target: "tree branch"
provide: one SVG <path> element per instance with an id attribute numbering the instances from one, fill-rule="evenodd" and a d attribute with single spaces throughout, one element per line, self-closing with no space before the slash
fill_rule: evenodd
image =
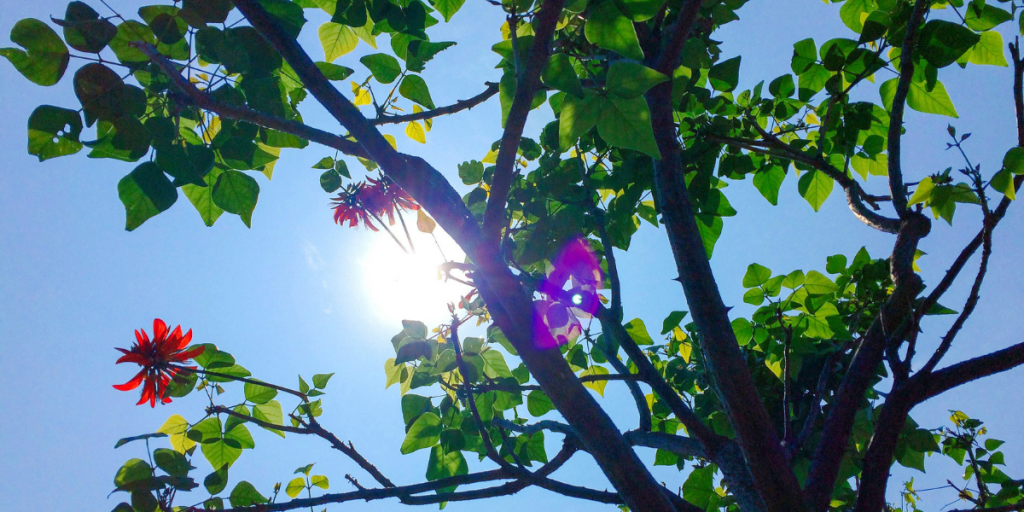
<path id="1" fill-rule="evenodd" d="M 983 221 L 985 225 L 982 232 L 983 240 L 982 256 L 977 274 L 968 297 L 961 312 L 943 338 L 939 346 L 920 371 L 924 373 L 929 373 L 936 367 L 951 346 L 956 336 L 975 309 L 980 298 L 980 290 L 986 274 L 989 261 L 992 251 L 991 219 L 987 218 Z"/>
<path id="2" fill-rule="evenodd" d="M 458 335 L 458 320 L 456 317 L 451 326 L 451 336 L 459 370 L 462 376 L 465 390 L 465 399 L 477 426 L 488 457 L 500 466 L 510 468 L 511 466 L 506 460 L 499 456 L 491 440 L 486 427 L 483 422 L 478 410 L 473 393 L 473 389 L 469 379 L 469 374 L 465 363 L 462 354 L 461 346 Z"/>
<path id="3" fill-rule="evenodd" d="M 201 91 L 182 76 L 176 65 L 157 52 L 156 48 L 147 43 L 135 42 L 131 45 L 144 53 L 171 80 L 175 87 L 191 99 L 196 106 L 219 115 L 224 118 L 245 121 L 253 124 L 298 136 L 338 150 L 349 155 L 365 158 L 370 158 L 369 154 L 355 142 L 295 121 L 283 119 L 247 108 L 224 104 L 216 101 L 205 91 Z"/>
<path id="4" fill-rule="evenodd" d="M 967 360 L 926 375 L 922 375 L 923 387 L 917 402 L 919 403 L 934 397 L 949 390 L 977 379 L 1010 370 L 1024 363 L 1024 343 L 1020 343 L 1010 347 L 988 354 Z"/>
<path id="5" fill-rule="evenodd" d="M 506 222 L 506 214 L 505 207 L 512 182 L 516 158 L 525 123 L 532 105 L 533 99 L 541 85 L 540 76 L 548 61 L 552 39 L 566 0 L 544 0 L 533 23 L 535 35 L 525 67 L 516 79 L 516 89 L 505 124 L 491 185 L 490 195 L 485 209 L 482 229 L 486 242 L 495 243 L 500 239 L 501 228 Z M 514 35 L 517 27 L 510 27 Z"/>
<path id="6" fill-rule="evenodd" d="M 660 208 L 685 295 L 701 337 L 701 347 L 707 359 L 709 368 L 751 474 L 754 487 L 760 491 L 767 510 L 774 512 L 791 512 L 805 509 L 798 481 L 790 466 L 771 419 L 757 392 L 745 358 L 739 347 L 712 271 L 696 221 L 686 185 L 682 150 L 676 137 L 671 97 L 671 82 L 654 86 L 646 95 L 656 141 L 663 159 L 655 162 L 655 185 Z"/>
<path id="7" fill-rule="evenodd" d="M 681 423 L 687 428 L 689 433 L 701 442 L 706 452 L 712 456 L 723 443 L 725 439 L 712 431 L 692 410 L 679 396 L 677 392 L 664 379 L 625 329 L 620 322 L 614 321 L 608 317 L 608 310 L 602 307 L 596 313 L 605 334 L 613 336 L 636 366 L 641 377 L 666 404 Z"/>
<path id="8" fill-rule="evenodd" d="M 421 112 L 401 115 L 386 115 L 380 116 L 372 120 L 373 125 L 398 124 L 413 121 L 426 120 L 441 116 L 453 114 L 461 111 L 471 109 L 487 100 L 499 92 L 498 83 L 486 82 L 487 88 L 479 94 L 471 98 L 464 100 L 460 100 L 451 105 Z"/>
<path id="9" fill-rule="evenodd" d="M 905 104 L 914 72 L 914 66 L 913 57 L 917 42 L 919 28 L 930 5 L 930 0 L 916 0 L 913 10 L 907 22 L 906 33 L 900 55 L 900 75 L 890 111 L 890 121 L 888 133 L 888 167 L 890 194 L 897 213 L 901 219 L 907 214 L 907 197 L 903 179 L 900 154 Z"/>

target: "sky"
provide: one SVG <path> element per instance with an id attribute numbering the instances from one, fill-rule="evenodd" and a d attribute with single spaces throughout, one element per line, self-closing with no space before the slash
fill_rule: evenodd
<path id="1" fill-rule="evenodd" d="M 129 367 L 114 367 L 115 346 L 129 347 L 134 329 L 152 329 L 153 317 L 193 330 L 195 342 L 215 343 L 262 380 L 294 386 L 297 375 L 336 372 L 324 398 L 323 425 L 354 445 L 395 482 L 422 482 L 428 452 L 399 455 L 403 432 L 398 388 L 384 389 L 384 361 L 395 354 L 389 341 L 407 317 L 435 325 L 446 318 L 445 303 L 466 289 L 436 281 L 430 266 L 441 261 L 431 239 L 417 233 L 418 257 L 406 260 L 385 234 L 336 226 L 313 164 L 333 152 L 313 145 L 303 151 L 285 150 L 271 181 L 259 178 L 261 192 L 250 230 L 229 214 L 207 229 L 186 199 L 129 234 L 115 186 L 133 165 L 78 155 L 40 162 L 26 152 L 25 122 L 37 104 L 78 107 L 69 81 L 77 60 L 60 84 L 46 89 L 31 84 L 6 63 L 0 63 L 0 154 L 0 421 L 0 493 L 10 510 L 112 509 L 124 495 L 108 496 L 116 469 L 128 458 L 145 456 L 140 443 L 113 449 L 118 438 L 155 431 L 171 413 L 195 420 L 202 415 L 203 397 L 191 396 L 155 410 L 134 405 L 134 396 L 110 388 L 135 374 Z M 749 314 L 740 282 L 746 266 L 755 261 L 779 273 L 823 268 L 826 255 L 853 254 L 864 245 L 874 257 L 886 257 L 894 240 L 854 220 L 838 190 L 816 214 L 799 195 L 791 173 L 774 208 L 747 182 L 734 183 L 725 191 L 739 215 L 728 220 L 712 261 L 725 301 L 736 315 Z M 1009 68 L 973 67 L 964 73 L 954 66 L 940 75 L 962 116 L 955 120 L 909 112 L 904 146 L 906 182 L 961 163 L 944 149 L 947 121 L 974 136 L 965 144 L 971 158 L 990 174 L 1015 142 Z M 813 0 L 755 0 L 738 12 L 741 18 L 718 33 L 726 58 L 742 53 L 741 88 L 788 72 L 793 42 L 812 36 L 819 44 L 831 36 L 852 34 L 839 22 L 838 8 Z M 980 305 L 945 360 L 951 363 L 1020 342 L 1020 314 L 1024 299 L 1024 274 L 1012 269 L 1024 249 L 1022 209 L 1015 204 L 995 235 L 995 250 Z M 489 47 L 500 39 L 501 12 L 481 0 L 472 0 L 431 38 L 459 42 L 428 64 L 425 76 L 438 106 L 471 96 L 499 77 Z M 947 426 L 950 408 L 984 419 L 994 437 L 1006 440 L 1006 472 L 1019 478 L 1024 472 L 1024 444 L 1019 425 L 1024 404 L 1019 369 L 953 391 L 918 407 L 911 415 L 924 427 Z M 655 326 L 672 310 L 687 310 L 664 233 L 644 223 L 628 253 L 618 253 L 626 318 L 640 317 Z M 247 451 L 232 469 L 231 481 L 248 480 L 266 494 L 274 482 L 288 482 L 295 468 L 315 461 L 315 472 L 330 476 L 332 492 L 351 490 L 343 474 L 369 481 L 352 463 L 317 440 L 290 436 L 285 440 L 253 428 L 257 450 Z M 494 99 L 462 115 L 437 119 L 423 146 L 395 131 L 401 150 L 424 157 L 458 184 L 456 164 L 481 157 L 500 136 L 498 101 Z M 938 220 L 921 248 L 929 254 L 919 260 L 926 282 L 934 283 L 979 226 L 979 216 L 961 207 L 953 230 Z M 499 510 L 521 507 L 574 511 L 601 508 L 534 489 L 489 504 Z M 0 18 L 0 33 L 6 34 L 19 18 L 62 17 L 66 3 L 53 0 L 7 3 Z M 920 489 L 958 478 L 955 469 L 933 456 L 928 475 L 896 467 L 890 490 L 912 476 Z M 623 430 L 634 427 L 636 418 L 626 389 L 610 383 L 603 403 Z M 557 474 L 572 482 L 606 489 L 607 482 L 584 453 Z M 952 319 L 930 319 L 919 350 L 928 354 Z M 338 126 L 308 99 L 302 109 L 306 122 L 332 131 Z M 315 34 L 319 17 L 306 25 L 300 39 L 316 59 L 322 56 Z M 335 505 L 331 510 L 398 510 L 397 501 Z M 525 134 L 536 136 L 552 114 L 545 106 L 531 116 Z M 364 72 L 357 57 L 375 51 L 363 44 L 336 62 Z M 682 484 L 686 474 L 659 467 L 654 474 L 673 489 Z M 959 310 L 968 288 L 961 282 L 942 303 Z M 954 497 L 925 493 L 925 509 L 938 510 Z M 443 234 L 438 240 L 450 259 L 459 252 Z M 116 0 L 108 3 L 128 15 L 136 3 Z M 884 179 L 872 178 L 868 189 L 884 191 Z M 196 456 L 198 480 L 209 470 Z M 466 510 L 479 505 L 454 503 L 448 509 Z M 653 450 L 640 449 L 640 456 L 651 463 Z M 551 435 L 549 455 L 558 448 Z M 861 98 L 876 99 L 867 89 Z"/>

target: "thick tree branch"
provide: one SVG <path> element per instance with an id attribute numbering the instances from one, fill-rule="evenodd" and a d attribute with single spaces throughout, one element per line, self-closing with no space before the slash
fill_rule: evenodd
<path id="1" fill-rule="evenodd" d="M 534 97 L 541 87 L 540 76 L 548 61 L 552 39 L 566 0 L 544 0 L 534 21 L 534 39 L 530 49 L 525 68 L 517 75 L 515 92 L 505 124 L 491 185 L 490 195 L 484 212 L 483 229 L 485 240 L 489 243 L 497 243 L 500 238 L 500 232 L 506 221 L 506 202 L 512 184 L 516 158 L 525 123 L 532 105 Z M 511 27 L 513 35 L 517 27 Z"/>
<path id="2" fill-rule="evenodd" d="M 859 494 L 857 500 L 855 512 L 882 512 L 885 508 L 885 493 L 890 469 L 899 438 L 910 411 L 918 404 L 965 383 L 1008 370 L 1024 364 L 1024 342 L 1002 350 L 962 362 L 933 373 L 922 370 L 902 385 L 895 387 L 888 397 L 875 424 L 873 435 L 863 462 Z"/>
<path id="3" fill-rule="evenodd" d="M 922 375 L 922 390 L 917 398 L 917 402 L 922 402 L 956 387 L 981 378 L 1012 369 L 1024 363 L 1024 343 L 1019 343 L 1010 347 L 988 354 L 964 361 L 926 375 Z"/>
<path id="4" fill-rule="evenodd" d="M 689 38 L 695 23 L 698 17 L 701 4 L 701 0 L 686 0 L 684 4 L 677 9 L 676 20 L 668 30 L 668 37 L 662 37 L 664 42 L 654 62 L 654 69 L 670 77 L 678 63 L 684 46 Z M 653 56 L 647 56 L 648 61 Z"/>
<path id="5" fill-rule="evenodd" d="M 701 338 L 701 347 L 707 359 L 709 368 L 751 474 L 755 489 L 759 490 L 767 510 L 774 512 L 791 512 L 805 509 L 798 481 L 791 469 L 768 412 L 758 394 L 745 359 L 739 347 L 707 257 L 686 186 L 683 159 L 673 120 L 670 83 L 662 83 L 648 91 L 646 100 L 652 115 L 653 128 L 662 159 L 655 163 L 655 185 L 661 211 L 683 289 Z"/>
<path id="6" fill-rule="evenodd" d="M 865 395 L 889 346 L 893 344 L 898 346 L 911 329 L 915 328 L 913 303 L 923 286 L 922 279 L 911 269 L 918 242 L 930 232 L 930 221 L 920 213 L 910 212 L 903 221 L 891 257 L 891 271 L 895 285 L 894 290 L 863 337 L 830 407 L 814 456 L 804 491 L 813 510 L 822 511 L 828 508 L 841 463 L 845 454 L 855 417 L 865 401 Z"/>
<path id="7" fill-rule="evenodd" d="M 401 115 L 388 115 L 380 116 L 372 120 L 374 125 L 397 124 L 414 121 L 426 120 L 441 116 L 453 114 L 465 110 L 471 109 L 487 100 L 499 92 L 498 83 L 486 82 L 487 88 L 479 94 L 471 98 L 464 100 L 460 100 L 451 105 L 421 112 Z"/>
<path id="8" fill-rule="evenodd" d="M 900 55 L 900 75 L 890 111 L 890 121 L 888 133 L 888 169 L 890 192 L 894 208 L 901 219 L 907 214 L 907 201 L 906 188 L 904 184 L 901 163 L 901 142 L 905 104 L 914 73 L 914 53 L 917 43 L 919 28 L 930 6 L 931 2 L 927 0 L 916 0 L 913 10 L 907 22 L 906 33 Z"/>

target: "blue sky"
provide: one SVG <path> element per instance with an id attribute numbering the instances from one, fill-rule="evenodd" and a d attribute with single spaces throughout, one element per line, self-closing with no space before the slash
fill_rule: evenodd
<path id="1" fill-rule="evenodd" d="M 128 367 L 114 367 L 115 346 L 129 346 L 134 328 L 150 329 L 154 316 L 193 329 L 196 341 L 216 343 L 263 380 L 294 386 L 297 374 L 336 372 L 325 398 L 324 425 L 355 446 L 397 483 L 422 481 L 427 452 L 399 455 L 403 434 L 398 389 L 384 389 L 383 361 L 394 354 L 389 341 L 406 317 L 435 324 L 444 320 L 445 304 L 426 300 L 462 290 L 454 286 L 441 287 L 407 270 L 437 258 L 429 238 L 417 238 L 421 263 L 403 262 L 386 235 L 335 226 L 312 164 L 334 152 L 314 146 L 303 151 L 285 150 L 271 182 L 260 177 L 261 195 L 250 230 L 229 214 L 208 229 L 186 200 L 128 234 L 115 184 L 133 165 L 77 155 L 40 163 L 25 151 L 25 122 L 37 104 L 77 107 L 68 74 L 59 85 L 44 90 L 23 79 L 7 63 L 0 63 L 2 155 L 0 178 L 0 344 L 0 492 L 10 510 L 110 509 L 118 500 L 107 497 L 115 471 L 125 459 L 142 455 L 139 444 L 112 449 L 117 438 L 153 431 L 172 413 L 198 420 L 204 401 L 197 395 L 154 410 L 135 406 L 133 396 L 110 388 L 134 375 Z M 755 261 L 781 273 L 796 269 L 823 269 L 826 255 L 853 254 L 863 245 L 876 257 L 885 257 L 893 240 L 856 222 L 837 191 L 817 214 L 798 196 L 792 173 L 783 185 L 779 207 L 772 207 L 745 181 L 725 190 L 740 215 L 728 221 L 712 262 L 727 303 L 744 315 L 740 282 L 745 266 Z M 727 58 L 742 52 L 741 87 L 788 72 L 793 41 L 850 34 L 838 20 L 838 8 L 813 0 L 754 1 L 739 12 L 741 18 L 718 34 Z M 1019 317 L 1024 300 L 1024 276 L 1013 268 L 1023 250 L 1024 214 L 1016 204 L 997 232 L 989 278 L 978 310 L 945 360 L 952 362 L 1020 342 Z M 501 13 L 479 0 L 472 0 L 432 38 L 460 42 L 427 65 L 426 77 L 438 106 L 471 96 L 499 77 L 490 45 L 500 40 Z M 991 174 L 1015 140 L 1009 68 L 973 67 L 964 73 L 954 66 L 941 74 L 962 118 L 952 121 L 959 131 L 974 133 L 966 146 L 972 159 Z M 916 409 L 913 416 L 927 428 L 948 424 L 948 409 L 957 408 L 986 421 L 994 437 L 1005 439 L 1009 475 L 1024 474 L 1024 450 L 1019 427 L 1023 403 L 1019 370 L 953 391 Z M 618 255 L 627 318 L 638 316 L 655 326 L 669 311 L 686 308 L 663 232 L 644 224 L 628 253 Z M 232 480 L 247 479 L 264 491 L 291 478 L 292 469 L 311 462 L 332 480 L 332 491 L 351 490 L 342 477 L 347 472 L 368 483 L 354 465 L 316 440 L 254 432 L 258 450 L 247 451 L 232 470 Z M 481 157 L 500 135 L 498 103 L 495 99 L 461 116 L 437 119 L 424 147 L 397 133 L 401 150 L 422 156 L 457 182 L 456 164 Z M 909 113 L 904 148 L 907 182 L 960 163 L 944 150 L 946 118 Z M 932 284 L 979 226 L 978 216 L 960 209 L 955 230 L 938 221 L 921 248 L 929 254 L 918 262 Z M 62 17 L 65 2 L 43 0 L 5 4 L 0 33 L 7 34 L 18 18 Z M 515 497 L 498 499 L 492 506 L 591 510 L 591 506 L 530 488 Z M 919 487 L 936 486 L 958 476 L 933 457 L 927 476 L 898 468 L 889 488 L 914 475 Z M 611 383 L 604 402 L 624 430 L 636 423 L 626 391 Z M 568 480 L 603 489 L 608 485 L 583 454 L 560 473 Z M 307 122 L 331 130 L 337 125 L 308 100 L 303 111 Z M 934 346 L 950 319 L 930 322 L 921 350 Z M 313 20 L 300 36 L 312 55 L 321 55 Z M 345 510 L 393 510 L 398 502 L 346 503 Z M 535 135 L 552 114 L 543 106 L 528 122 L 526 133 Z M 373 50 L 364 45 L 336 62 L 365 72 L 356 58 Z M 656 468 L 657 477 L 675 488 L 685 479 L 676 471 Z M 968 288 L 959 284 L 943 302 L 957 310 Z M 936 510 L 954 498 L 925 496 L 927 509 Z M 136 3 L 118 0 L 109 3 L 128 15 Z M 386 271 L 397 262 L 404 268 L 396 277 Z M 468 510 L 473 504 L 451 504 L 450 510 Z M 868 187 L 884 190 L 875 177 Z M 640 455 L 652 462 L 653 450 Z"/>

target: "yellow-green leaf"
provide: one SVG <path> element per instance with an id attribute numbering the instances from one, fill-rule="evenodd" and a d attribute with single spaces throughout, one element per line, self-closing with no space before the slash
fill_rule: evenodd
<path id="1" fill-rule="evenodd" d="M 358 44 L 359 39 L 351 28 L 341 24 L 330 22 L 326 22 L 318 28 L 318 35 L 325 54 L 325 61 L 329 63 L 346 54 L 355 49 Z"/>

